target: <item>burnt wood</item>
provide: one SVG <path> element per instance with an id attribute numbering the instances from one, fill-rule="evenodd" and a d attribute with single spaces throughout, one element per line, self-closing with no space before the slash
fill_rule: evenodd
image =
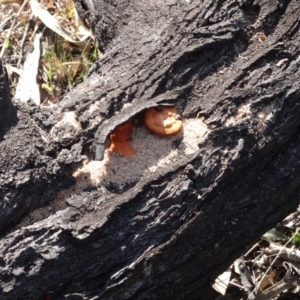
<path id="1" fill-rule="evenodd" d="M 300 191 L 299 89 L 300 81 L 299 19 L 300 11 L 298 0 L 223 1 L 219 0 L 192 1 L 176 0 L 154 1 L 126 0 L 76 0 L 76 7 L 83 20 L 92 27 L 104 56 L 96 62 L 83 82 L 75 88 L 53 109 L 15 103 L 10 100 L 6 78 L 1 69 L 0 80 L 0 207 L 0 299 L 174 299 L 215 299 L 210 286 L 218 274 L 224 270 L 266 231 L 298 206 Z M 102 160 L 109 134 L 119 125 L 140 115 L 148 108 L 162 105 L 177 106 L 182 119 L 202 118 L 210 130 L 209 135 L 193 154 L 181 156 L 171 165 L 141 178 L 128 187 L 106 194 L 103 186 L 82 189 L 65 198 L 68 207 L 29 225 L 20 226 L 20 221 L 37 208 L 44 207 L 62 191 L 75 185 L 74 171 L 91 152 L 93 160 Z M 73 111 L 84 129 L 78 132 L 70 126 L 56 127 L 64 113 Z M 96 109 L 90 109 L 96 102 Z"/>

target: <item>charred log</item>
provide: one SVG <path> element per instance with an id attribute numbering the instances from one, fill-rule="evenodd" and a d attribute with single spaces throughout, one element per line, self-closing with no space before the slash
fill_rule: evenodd
<path id="1" fill-rule="evenodd" d="M 13 123 L 0 114 L 1 128 L 5 128 L 1 142 L 0 175 L 1 195 L 0 242 L 1 262 L 0 277 L 1 299 L 99 299 L 214 299 L 210 286 L 215 277 L 259 237 L 298 206 L 300 189 L 299 90 L 299 20 L 300 8 L 297 0 L 223 1 L 112 1 L 76 2 L 80 16 L 94 29 L 104 56 L 91 69 L 85 81 L 68 94 L 54 110 L 15 103 L 11 107 L 5 77 L 1 76 L 0 108 L 12 107 Z M 184 123 L 182 134 L 169 140 L 168 148 L 149 159 L 138 150 L 135 156 L 141 159 L 139 164 L 108 154 L 109 135 L 121 124 L 132 120 L 136 126 L 135 146 L 153 138 L 153 149 L 144 149 L 145 153 L 153 152 L 163 142 L 144 129 L 142 123 L 144 110 L 160 106 L 176 106 Z M 94 176 L 88 164 L 106 169 L 107 173 Z M 190 141 L 186 135 L 192 125 L 196 133 Z M 43 212 L 37 218 L 36 211 Z"/>

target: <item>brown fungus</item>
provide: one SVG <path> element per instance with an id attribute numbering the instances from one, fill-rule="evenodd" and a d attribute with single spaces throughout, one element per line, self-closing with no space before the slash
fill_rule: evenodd
<path id="1" fill-rule="evenodd" d="M 156 134 L 162 136 L 169 136 L 177 134 L 181 130 L 182 126 L 182 121 L 177 119 L 178 112 L 176 107 L 162 107 L 157 109 L 153 108 L 150 109 L 145 112 L 144 122 L 146 127 L 151 131 Z"/>

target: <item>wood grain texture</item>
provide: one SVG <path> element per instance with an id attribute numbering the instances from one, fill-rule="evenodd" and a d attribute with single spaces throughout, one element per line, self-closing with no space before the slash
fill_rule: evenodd
<path id="1" fill-rule="evenodd" d="M 104 55 L 92 68 L 84 82 L 70 92 L 54 110 L 14 103 L 17 120 L 8 127 L 0 141 L 0 231 L 0 299 L 42 299 L 48 295 L 53 299 L 215 299 L 209 286 L 215 277 L 222 271 L 253 242 L 298 205 L 300 184 L 298 156 L 300 152 L 299 129 L 300 121 L 299 92 L 299 3 L 295 0 L 286 1 L 260 0 L 254 7 L 251 1 L 137 1 L 97 0 L 92 6 L 77 1 L 76 6 L 82 17 L 87 18 L 92 26 Z M 176 161 L 125 186 L 107 193 L 104 185 L 78 189 L 64 198 L 67 207 L 29 225 L 18 226 L 19 222 L 36 208 L 45 206 L 56 197 L 57 193 L 76 185 L 73 173 L 91 151 L 95 160 L 102 160 L 108 136 L 118 125 L 140 117 L 146 109 L 161 105 L 176 106 L 183 119 L 202 118 L 210 130 L 210 134 L 191 155 L 180 153 Z M 57 126 L 65 112 L 74 111 L 84 130 L 76 130 L 71 126 Z M 10 102 L 4 77 L 0 76 L 0 100 Z M 267 38 L 263 42 L 258 38 L 263 33 Z M 0 113 L 0 125 L 5 121 Z"/>

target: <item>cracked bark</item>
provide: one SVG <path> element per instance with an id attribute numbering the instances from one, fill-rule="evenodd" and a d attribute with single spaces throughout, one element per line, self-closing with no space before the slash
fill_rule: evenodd
<path id="1" fill-rule="evenodd" d="M 105 54 L 93 67 L 84 82 L 68 94 L 54 110 L 10 102 L 5 76 L 1 72 L 0 99 L 0 165 L 1 202 L 0 219 L 0 291 L 1 299 L 40 299 L 51 296 L 51 299 L 215 299 L 209 287 L 215 277 L 222 271 L 264 232 L 273 226 L 299 204 L 299 158 L 300 152 L 299 129 L 299 21 L 300 9 L 297 0 L 276 1 L 271 0 L 245 1 L 136 1 L 100 1 L 77 2 L 76 6 L 82 18 L 91 25 Z M 211 130 L 209 135 L 193 154 L 179 157 L 176 162 L 150 175 L 144 176 L 127 189 L 106 195 L 101 187 L 93 187 L 82 190 L 64 199 L 68 207 L 28 226 L 17 226 L 20 221 L 36 208 L 47 205 L 59 192 L 76 184 L 72 173 L 82 162 L 89 147 L 95 160 L 101 160 L 107 144 L 107 136 L 120 124 L 135 117 L 149 107 L 163 105 L 177 105 L 183 119 L 202 117 Z M 52 131 L 64 113 L 74 111 L 85 130 L 75 132 L 70 125 Z M 96 109 L 90 109 L 96 102 Z"/>

